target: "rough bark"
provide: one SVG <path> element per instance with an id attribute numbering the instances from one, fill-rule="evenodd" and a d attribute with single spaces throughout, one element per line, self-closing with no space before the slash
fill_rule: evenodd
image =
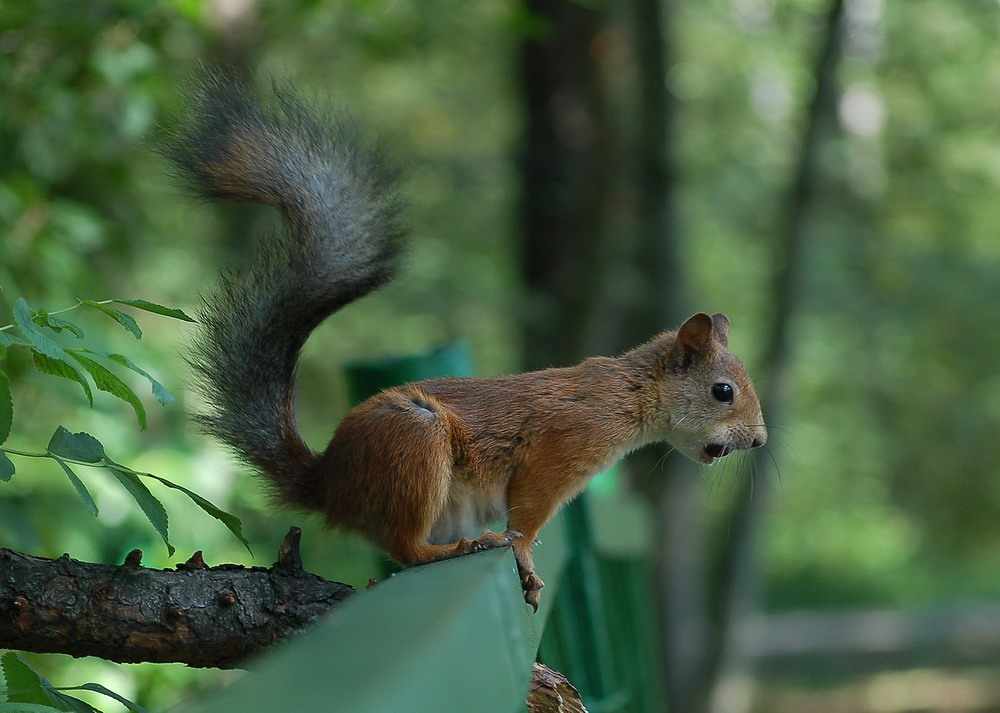
<path id="1" fill-rule="evenodd" d="M 42 653 L 62 653 L 77 656 L 95 656 L 120 663 L 149 662 L 179 662 L 195 667 L 232 668 L 276 642 L 301 631 L 354 591 L 350 586 L 323 579 L 302 569 L 298 548 L 299 530 L 294 527 L 283 543 L 276 563 L 269 568 L 225 564 L 209 568 L 199 552 L 173 570 L 155 570 L 140 566 L 141 552 L 135 549 L 121 566 L 81 562 L 66 555 L 57 559 L 37 557 L 0 548 L 0 647 Z"/>
<path id="2" fill-rule="evenodd" d="M 535 663 L 532 672 L 532 679 L 526 703 L 528 713 L 587 713 L 579 693 L 563 674 L 539 663 Z"/>

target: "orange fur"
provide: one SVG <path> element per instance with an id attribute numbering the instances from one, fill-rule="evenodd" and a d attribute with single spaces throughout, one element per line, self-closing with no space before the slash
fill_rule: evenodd
<path id="1" fill-rule="evenodd" d="M 491 378 L 447 378 L 419 382 L 384 391 L 356 407 L 343 420 L 313 473 L 320 501 L 314 504 L 332 526 L 360 531 L 407 566 L 513 543 L 528 603 L 537 606 L 540 581 L 532 561 L 532 545 L 539 531 L 555 512 L 583 489 L 590 478 L 633 449 L 653 441 L 668 441 L 688 456 L 706 463 L 714 459 L 703 449 L 711 443 L 734 451 L 764 444 L 766 431 L 753 387 L 740 362 L 725 349 L 726 317 L 700 314 L 689 319 L 679 333 L 669 332 L 617 358 L 591 358 L 576 366 Z M 721 403 L 710 394 L 713 384 L 729 382 L 737 392 L 732 404 Z M 466 540 L 487 523 L 506 516 L 508 533 L 485 533 L 474 541 Z"/>

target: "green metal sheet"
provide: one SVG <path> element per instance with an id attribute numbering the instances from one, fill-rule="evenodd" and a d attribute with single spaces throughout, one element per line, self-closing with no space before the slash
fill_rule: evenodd
<path id="1" fill-rule="evenodd" d="M 349 402 L 357 404 L 384 389 L 411 382 L 447 376 L 472 376 L 470 349 L 464 342 L 453 342 L 424 353 L 360 360 L 345 366 Z"/>
<path id="2" fill-rule="evenodd" d="M 313 629 L 255 662 L 250 673 L 226 688 L 175 708 L 176 713 L 244 713 L 284 711 L 335 711 L 339 713 L 469 713 L 509 713 L 522 711 L 537 643 L 557 586 L 565 553 L 561 522 L 544 532 L 549 545 L 539 547 L 539 570 L 547 574 L 543 605 L 536 616 L 524 602 L 511 550 L 495 550 L 406 570 L 347 601 Z"/>

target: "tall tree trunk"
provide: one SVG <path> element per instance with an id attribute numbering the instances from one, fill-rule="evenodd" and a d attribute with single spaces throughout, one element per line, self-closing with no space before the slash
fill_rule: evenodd
<path id="1" fill-rule="evenodd" d="M 601 159 L 602 103 L 598 87 L 595 39 L 603 20 L 599 11 L 585 4 L 561 0 L 528 0 L 528 7 L 541 27 L 537 36 L 525 41 L 522 53 L 522 81 L 526 107 L 525 136 L 522 158 L 523 183 L 522 210 L 522 262 L 531 303 L 526 326 L 524 362 L 531 368 L 571 363 L 579 358 L 592 303 L 593 256 L 600 243 L 603 225 L 601 204 L 605 175 Z"/>
<path id="2" fill-rule="evenodd" d="M 783 204 L 783 222 L 775 255 L 776 268 L 770 289 L 773 320 L 770 325 L 762 355 L 764 372 L 758 392 L 766 406 L 766 418 L 772 422 L 781 422 L 788 363 L 793 353 L 791 326 L 801 304 L 806 280 L 804 261 L 809 235 L 809 213 L 822 180 L 819 157 L 825 131 L 836 121 L 837 101 L 837 78 L 844 21 L 844 0 L 832 0 L 827 14 L 822 43 L 813 74 L 816 88 L 804 121 L 799 161 Z M 757 451 L 750 456 L 749 475 L 741 480 L 729 537 L 719 559 L 719 575 L 713 595 L 714 634 L 709 644 L 704 679 L 704 710 L 727 712 L 734 710 L 733 701 L 726 701 L 719 684 L 725 673 L 747 668 L 747 660 L 738 640 L 738 622 L 760 603 L 760 582 L 756 543 L 768 500 L 767 479 L 753 477 L 765 471 L 761 454 Z"/>
<path id="3" fill-rule="evenodd" d="M 624 180 L 634 232 L 632 272 L 641 284 L 629 286 L 639 296 L 619 314 L 610 314 L 606 302 L 611 290 L 606 207 L 614 170 L 609 157 L 611 132 L 605 115 L 598 50 L 603 17 L 588 6 L 561 0 L 529 0 L 530 9 L 543 21 L 540 41 L 525 44 L 522 69 L 527 108 L 524 156 L 523 243 L 527 285 L 534 300 L 525 343 L 527 366 L 536 367 L 573 362 L 595 343 L 616 341 L 614 348 L 625 348 L 681 321 L 688 313 L 686 290 L 676 248 L 679 243 L 675 209 L 674 108 L 664 80 L 670 56 L 669 35 L 671 3 L 660 0 L 634 0 L 621 11 L 628 14 L 635 61 L 637 116 L 629 144 L 632 170 Z M 720 701 L 717 693 L 723 673 L 740 666 L 736 622 L 758 599 L 755 536 L 765 509 L 765 493 L 751 477 L 743 478 L 729 536 L 716 560 L 706 551 L 708 516 L 700 502 L 695 468 L 677 459 L 661 466 L 660 452 L 650 451 L 633 460 L 633 472 L 653 475 L 643 480 L 653 490 L 660 515 L 658 578 L 668 701 L 670 710 L 701 713 Z M 835 74 L 844 0 L 832 0 L 824 44 L 816 65 L 817 90 L 806 117 L 798 169 L 790 184 L 775 254 L 778 267 L 771 288 L 774 319 L 767 337 L 763 396 L 770 421 L 779 413 L 784 369 L 790 354 L 789 327 L 803 279 L 802 264 L 809 206 L 818 181 L 817 155 L 823 121 L 835 110 Z M 600 316 L 623 324 L 621 339 L 595 339 L 593 333 Z M 709 587 L 708 570 L 717 573 Z"/>
<path id="4" fill-rule="evenodd" d="M 675 160 L 676 106 L 664 80 L 673 55 L 671 36 L 673 3 L 662 0 L 632 0 L 630 16 L 637 78 L 638 123 L 635 129 L 635 219 L 637 246 L 634 265 L 642 283 L 638 292 L 642 299 L 628 313 L 629 341 L 635 343 L 680 323 L 689 313 L 689 298 L 678 253 L 680 234 L 677 218 Z M 657 509 L 656 582 L 661 651 L 663 656 L 665 692 L 668 710 L 688 712 L 701 687 L 707 636 L 705 567 L 707 518 L 699 499 L 701 491 L 696 467 L 680 459 L 663 460 L 666 448 L 656 447 L 635 455 L 631 462 L 633 471 L 644 476 L 638 483 L 651 494 Z"/>
<path id="5" fill-rule="evenodd" d="M 688 306 L 687 291 L 678 255 L 678 234 L 676 203 L 676 168 L 674 163 L 675 103 L 667 89 L 666 74 L 672 52 L 669 37 L 671 3 L 660 0 L 633 0 L 631 18 L 636 61 L 638 121 L 635 131 L 636 230 L 638 241 L 636 268 L 642 280 L 642 302 L 629 317 L 634 339 L 648 339 L 663 330 L 680 323 L 687 315 Z"/>

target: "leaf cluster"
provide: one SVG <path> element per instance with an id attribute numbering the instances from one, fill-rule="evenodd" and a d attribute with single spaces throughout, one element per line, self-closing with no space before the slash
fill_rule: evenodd
<path id="1" fill-rule="evenodd" d="M 100 710 L 80 699 L 63 692 L 82 690 L 99 693 L 116 701 L 133 713 L 148 713 L 146 709 L 97 683 L 86 683 L 78 686 L 64 687 L 55 687 L 36 671 L 16 652 L 7 652 L 0 660 L 0 668 L 2 672 L 6 690 L 0 692 L 8 700 L 0 702 L 0 713 L 42 713 L 50 711 L 68 711 L 76 713 L 100 713 Z"/>
<path id="2" fill-rule="evenodd" d="M 80 306 L 91 307 L 112 318 L 138 340 L 143 334 L 135 319 L 130 315 L 108 305 L 114 303 L 123 304 L 189 322 L 194 321 L 182 311 L 142 300 L 113 299 L 101 301 L 79 300 L 76 306 L 50 313 L 43 309 L 32 310 L 23 298 L 17 298 L 13 310 L 14 323 L 0 328 L 0 359 L 4 356 L 6 349 L 15 346 L 29 348 L 36 368 L 43 373 L 72 380 L 81 386 L 90 404 L 93 405 L 93 390 L 88 380 L 88 375 L 98 390 L 108 393 L 128 403 L 135 412 L 140 428 L 145 429 L 148 423 L 145 410 L 139 398 L 131 388 L 101 361 L 112 362 L 141 375 L 150 382 L 154 397 L 163 405 L 170 403 L 174 398 L 165 387 L 123 354 L 97 352 L 84 347 L 63 347 L 53 338 L 54 334 L 65 333 L 81 341 L 85 333 L 77 324 L 56 316 Z M 0 422 L 0 433 L 5 440 L 10 428 L 10 418 Z M 11 333 L 15 327 L 20 334 Z M 9 401 L 9 389 L 5 398 Z"/>
<path id="3" fill-rule="evenodd" d="M 143 334 L 132 316 L 110 305 L 121 304 L 188 322 L 194 321 L 182 311 L 143 300 L 112 299 L 103 301 L 79 300 L 76 306 L 50 313 L 42 309 L 31 309 L 23 298 L 17 298 L 13 311 L 14 323 L 0 328 L 0 358 L 11 347 L 25 348 L 31 352 L 35 367 L 42 373 L 72 380 L 81 386 L 89 402 L 93 406 L 93 386 L 128 403 L 133 408 L 141 430 L 147 427 L 146 413 L 138 395 L 104 363 L 113 363 L 143 376 L 151 385 L 153 395 L 159 403 L 166 405 L 174 398 L 163 385 L 123 354 L 97 352 L 82 346 L 61 345 L 55 335 L 68 335 L 79 341 L 85 336 L 82 328 L 59 315 L 81 306 L 93 308 L 110 317 L 138 340 Z M 243 534 L 239 518 L 219 508 L 200 495 L 163 477 L 135 470 L 110 458 L 101 442 L 93 436 L 84 432 L 74 433 L 59 425 L 42 453 L 0 447 L 0 481 L 9 482 L 17 471 L 9 456 L 48 458 L 56 462 L 68 478 L 89 512 L 96 517 L 99 513 L 97 505 L 88 488 L 71 466 L 99 467 L 109 472 L 134 500 L 172 555 L 174 550 L 168 536 L 168 515 L 163 505 L 146 486 L 143 479 L 151 479 L 183 493 L 205 512 L 222 522 L 249 551 L 250 546 Z M 9 380 L 4 372 L 0 370 L 0 445 L 6 443 L 12 429 L 14 412 Z"/>

